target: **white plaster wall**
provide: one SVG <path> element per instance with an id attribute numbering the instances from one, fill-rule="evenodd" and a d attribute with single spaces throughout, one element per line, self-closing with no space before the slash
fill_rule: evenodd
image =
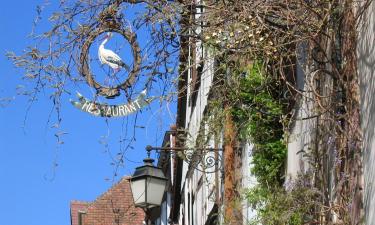
<path id="1" fill-rule="evenodd" d="M 207 215 L 212 208 L 214 203 L 207 197 L 207 188 L 211 187 L 214 182 L 214 176 L 210 175 L 204 179 L 202 186 L 199 190 L 196 190 L 199 180 L 204 174 L 198 170 L 194 170 L 190 177 L 187 177 L 189 168 L 189 164 L 184 161 L 182 171 L 182 186 L 184 186 L 184 193 L 185 199 L 183 208 L 185 213 L 185 224 L 192 224 L 192 217 L 188 218 L 188 207 L 192 207 L 190 213 L 194 213 L 194 225 L 204 225 L 207 218 Z M 185 125 L 189 134 L 187 144 L 188 147 L 194 147 L 195 143 L 203 116 L 203 113 L 207 104 L 208 98 L 208 94 L 212 85 L 214 60 L 207 57 L 205 60 L 201 81 L 200 88 L 197 95 L 197 101 L 193 112 L 189 105 L 191 92 L 190 87 L 188 87 L 187 94 L 188 97 L 187 102 L 186 124 Z M 190 198 L 195 194 L 195 199 L 194 206 L 187 206 L 188 202 L 188 193 L 190 193 Z M 199 43 L 197 47 L 198 52 L 197 56 L 198 60 L 203 54 Z M 189 82 L 191 82 L 191 76 L 189 71 Z M 190 202 L 192 205 L 192 198 Z"/>
<path id="2" fill-rule="evenodd" d="M 307 173 L 309 166 L 305 156 L 309 152 L 314 140 L 316 129 L 316 118 L 314 118 L 313 101 L 309 98 L 312 95 L 305 82 L 305 74 L 309 73 L 308 68 L 304 64 L 306 63 L 304 46 L 303 43 L 300 47 L 300 54 L 297 66 L 297 88 L 302 92 L 301 98 L 297 102 L 292 120 L 294 120 L 288 139 L 287 151 L 287 166 L 286 170 L 287 178 L 286 186 L 288 189 L 288 182 L 296 178 L 301 173 Z"/>
<path id="3" fill-rule="evenodd" d="M 254 187 L 257 183 L 257 182 L 256 178 L 252 175 L 250 171 L 252 167 L 252 155 L 251 157 L 252 151 L 254 146 L 250 144 L 246 144 L 243 148 L 242 167 L 242 184 L 243 192 L 247 191 L 246 190 L 246 189 Z M 248 224 L 248 222 L 252 219 L 256 217 L 256 213 L 257 212 L 252 209 L 250 204 L 245 199 L 242 203 L 242 207 L 243 211 L 242 212 L 244 218 L 243 225 Z"/>
<path id="4" fill-rule="evenodd" d="M 316 119 L 305 119 L 312 115 L 309 109 L 310 104 L 308 103 L 306 99 L 302 99 L 300 104 L 296 110 L 296 116 L 294 125 L 291 131 L 289 136 L 287 148 L 288 152 L 287 157 L 287 178 L 292 180 L 296 178 L 298 174 L 308 172 L 309 166 L 307 162 L 306 155 L 310 150 L 312 144 L 312 140 L 314 140 L 315 133 Z"/>
<path id="5" fill-rule="evenodd" d="M 160 214 L 161 223 L 159 224 L 163 225 L 167 225 L 168 224 L 167 215 L 167 201 L 164 201 L 161 206 L 161 216 Z"/>
<path id="6" fill-rule="evenodd" d="M 186 126 L 191 137 L 190 136 L 191 141 L 191 145 L 195 145 L 195 140 L 197 136 L 201 121 L 203 117 L 203 112 L 207 104 L 208 94 L 212 84 L 214 72 L 214 60 L 211 58 L 206 58 L 202 74 L 200 88 L 197 95 L 197 101 L 194 110 L 190 115 L 191 109 L 190 105 L 187 108 L 187 115 Z M 191 93 L 189 87 L 187 95 L 188 97 L 187 102 L 190 102 L 190 97 Z"/>
<path id="7" fill-rule="evenodd" d="M 364 197 L 365 219 L 367 225 L 375 225 L 375 147 L 375 5 L 373 1 L 368 8 L 366 13 L 359 27 L 358 34 L 358 43 L 357 47 L 358 63 L 358 68 L 360 83 L 361 116 L 361 124 L 363 131 L 363 144 L 364 156 L 363 154 L 364 170 L 365 190 Z"/>
<path id="8" fill-rule="evenodd" d="M 168 191 L 167 193 L 167 197 L 165 201 L 163 201 L 160 207 L 160 217 L 155 221 L 155 225 L 168 225 L 168 220 L 170 212 L 171 200 L 171 195 Z"/>

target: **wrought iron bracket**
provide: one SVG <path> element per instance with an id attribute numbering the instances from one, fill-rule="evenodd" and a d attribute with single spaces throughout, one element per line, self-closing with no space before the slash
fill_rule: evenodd
<path id="1" fill-rule="evenodd" d="M 222 154 L 219 153 L 224 150 L 221 148 L 199 148 L 177 147 L 158 147 L 147 145 L 145 148 L 149 155 L 151 151 L 162 152 L 175 152 L 177 156 L 181 158 L 190 165 L 189 166 L 206 173 L 212 173 L 221 170 L 222 164 Z"/>
<path id="2" fill-rule="evenodd" d="M 221 148 L 196 148 L 178 147 L 157 147 L 149 145 L 148 144 L 145 148 L 148 152 L 153 150 L 160 151 L 164 151 L 168 152 L 169 151 L 173 151 L 180 152 L 188 150 L 203 151 L 212 151 L 210 152 L 217 151 L 223 151 L 223 149 Z"/>

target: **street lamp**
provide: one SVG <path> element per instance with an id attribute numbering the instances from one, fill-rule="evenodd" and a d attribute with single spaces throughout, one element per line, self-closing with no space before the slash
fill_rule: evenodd
<path id="1" fill-rule="evenodd" d="M 165 191 L 168 179 L 165 176 L 161 168 L 153 165 L 154 160 L 150 156 L 150 151 L 148 151 L 148 157 L 143 160 L 145 164 L 143 166 L 137 167 L 133 175 L 130 179 L 132 193 L 135 205 L 137 207 L 143 208 L 147 212 L 151 208 L 161 205 L 163 196 Z"/>

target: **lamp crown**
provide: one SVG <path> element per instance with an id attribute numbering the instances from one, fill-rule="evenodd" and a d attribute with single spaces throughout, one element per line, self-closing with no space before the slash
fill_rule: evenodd
<path id="1" fill-rule="evenodd" d="M 143 160 L 143 161 L 145 165 L 148 165 L 153 166 L 153 163 L 155 160 L 149 157 L 148 157 Z"/>

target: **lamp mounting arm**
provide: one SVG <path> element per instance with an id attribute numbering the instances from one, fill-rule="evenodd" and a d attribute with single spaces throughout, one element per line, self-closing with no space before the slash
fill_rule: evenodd
<path id="1" fill-rule="evenodd" d="M 197 148 L 179 147 L 157 147 L 155 146 L 147 145 L 146 148 L 145 148 L 148 153 L 149 154 L 151 150 L 160 151 L 166 151 L 164 152 L 173 151 L 179 152 L 188 150 L 203 151 L 208 151 L 212 152 L 213 151 L 223 151 L 223 149 L 221 148 Z"/>
<path id="2" fill-rule="evenodd" d="M 222 154 L 219 153 L 224 150 L 221 148 L 199 148 L 177 147 L 158 147 L 147 145 L 146 150 L 149 154 L 153 149 L 157 152 L 177 152 L 179 157 L 180 157 L 191 166 L 200 171 L 207 173 L 213 173 L 221 170 L 222 165 L 221 160 L 222 162 Z"/>

